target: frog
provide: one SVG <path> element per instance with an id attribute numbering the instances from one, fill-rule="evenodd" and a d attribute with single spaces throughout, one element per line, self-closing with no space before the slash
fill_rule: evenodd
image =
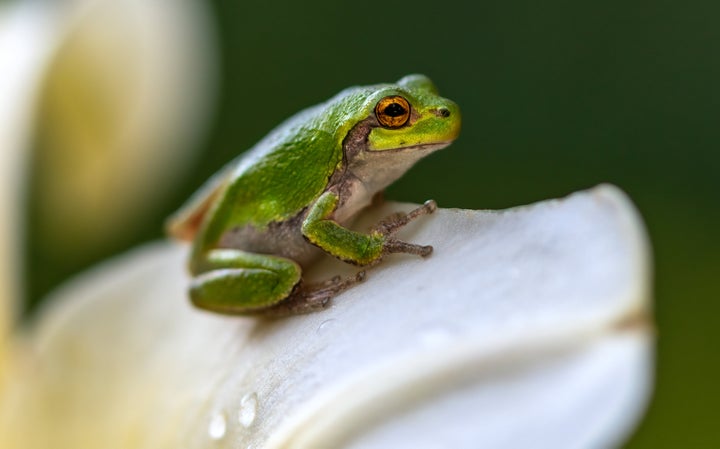
<path id="1" fill-rule="evenodd" d="M 333 297 L 365 279 L 367 268 L 379 264 L 391 253 L 404 253 L 424 257 L 431 255 L 434 247 L 402 241 L 395 236 L 403 226 L 436 210 L 437 204 L 431 200 L 409 212 L 397 212 L 382 220 L 367 233 L 350 229 L 354 220 L 380 196 L 382 192 L 421 159 L 451 144 L 460 135 L 461 115 L 457 103 L 440 96 L 433 82 L 424 75 L 412 74 L 395 82 L 347 88 L 328 100 L 291 116 L 249 149 L 234 159 L 213 176 L 167 221 L 166 230 L 171 237 L 191 244 L 188 266 L 190 274 L 189 297 L 194 306 L 208 311 L 232 315 L 288 316 L 325 309 Z M 306 282 L 302 274 L 323 254 L 363 268 L 353 276 L 336 276 L 319 283 Z"/>

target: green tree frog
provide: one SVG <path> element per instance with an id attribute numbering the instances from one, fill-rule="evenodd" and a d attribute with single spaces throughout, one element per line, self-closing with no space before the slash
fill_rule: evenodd
<path id="1" fill-rule="evenodd" d="M 421 75 L 408 75 L 396 83 L 348 88 L 327 101 L 298 113 L 280 125 L 248 151 L 227 165 L 213 177 L 177 212 L 168 221 L 167 232 L 175 238 L 192 242 L 189 268 L 192 275 L 190 298 L 195 306 L 215 312 L 231 314 L 268 314 L 277 315 L 303 313 L 324 308 L 332 297 L 364 278 L 364 270 L 349 278 L 335 277 L 319 284 L 304 283 L 302 270 L 323 252 L 357 266 L 373 266 L 389 253 L 409 253 L 425 257 L 431 253 L 432 247 L 403 242 L 393 237 L 397 230 L 419 216 L 433 212 L 437 206 L 431 200 L 412 212 L 394 214 L 378 224 L 368 233 L 355 232 L 348 228 L 354 217 L 372 202 L 373 197 L 397 179 L 421 158 L 450 144 L 460 133 L 461 115 L 455 103 L 440 96 L 430 79 Z"/>

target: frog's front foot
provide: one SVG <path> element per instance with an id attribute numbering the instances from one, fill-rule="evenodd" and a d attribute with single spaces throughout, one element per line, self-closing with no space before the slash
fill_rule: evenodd
<path id="1" fill-rule="evenodd" d="M 376 225 L 372 230 L 383 235 L 388 236 L 393 234 L 412 221 L 421 216 L 431 214 L 437 210 L 437 203 L 433 200 L 428 200 L 421 206 L 407 213 L 399 212 L 393 214 L 385 218 Z"/>
<path id="2" fill-rule="evenodd" d="M 389 216 L 376 225 L 373 231 L 381 234 L 387 238 L 383 246 L 383 253 L 407 253 L 427 257 L 432 253 L 433 249 L 432 245 L 419 245 L 401 241 L 392 237 L 397 231 L 412 221 L 421 216 L 433 213 L 437 208 L 437 203 L 433 200 L 428 200 L 421 206 L 407 213 L 399 212 Z"/>
<path id="3" fill-rule="evenodd" d="M 429 256 L 433 251 L 433 247 L 430 245 L 419 245 L 406 242 L 395 239 L 388 239 L 383 248 L 383 252 L 388 254 L 393 253 L 404 253 L 416 255 L 424 258 Z"/>

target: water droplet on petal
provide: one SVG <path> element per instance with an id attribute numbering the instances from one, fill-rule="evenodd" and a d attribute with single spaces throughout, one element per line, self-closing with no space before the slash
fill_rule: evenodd
<path id="1" fill-rule="evenodd" d="M 208 429 L 208 433 L 211 439 L 216 440 L 222 439 L 225 436 L 227 428 L 227 422 L 225 414 L 223 412 L 219 412 L 213 416 L 210 422 Z"/>
<path id="2" fill-rule="evenodd" d="M 323 332 L 327 330 L 328 328 L 332 327 L 336 319 L 328 319 L 324 321 L 318 326 L 317 332 Z"/>
<path id="3" fill-rule="evenodd" d="M 246 428 L 251 426 L 255 420 L 257 412 L 258 400 L 256 393 L 249 393 L 244 396 L 241 400 L 239 413 L 238 418 L 240 424 Z"/>

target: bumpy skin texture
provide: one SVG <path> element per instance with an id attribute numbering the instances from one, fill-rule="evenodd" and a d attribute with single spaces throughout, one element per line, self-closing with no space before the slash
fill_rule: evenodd
<path id="1" fill-rule="evenodd" d="M 190 293 L 192 301 L 199 307 L 223 313 L 299 313 L 325 306 L 330 297 L 360 279 L 334 279 L 318 286 L 301 285 L 302 268 L 323 252 L 357 265 L 375 265 L 386 253 L 403 251 L 426 256 L 430 248 L 397 241 L 391 233 L 414 217 L 434 211 L 432 206 L 421 207 L 410 219 L 404 213 L 369 234 L 353 232 L 345 227 L 356 214 L 370 203 L 374 195 L 398 178 L 419 159 L 449 144 L 460 132 L 460 113 L 456 104 L 439 96 L 432 82 L 422 75 L 410 75 L 395 83 L 346 89 L 326 102 L 298 113 L 279 126 L 247 152 L 229 164 L 206 184 L 169 222 L 168 232 L 175 237 L 194 242 L 189 268 L 194 277 Z"/>

